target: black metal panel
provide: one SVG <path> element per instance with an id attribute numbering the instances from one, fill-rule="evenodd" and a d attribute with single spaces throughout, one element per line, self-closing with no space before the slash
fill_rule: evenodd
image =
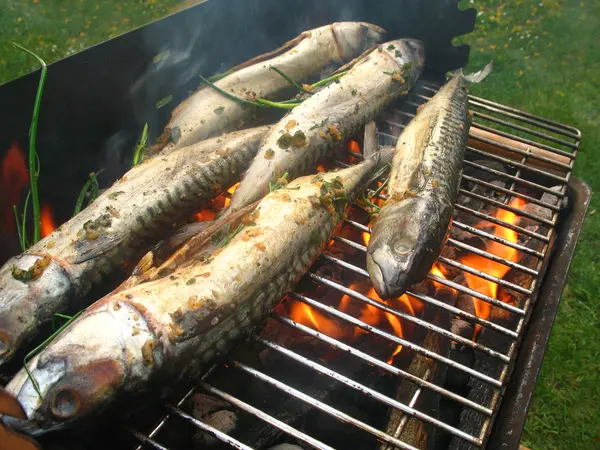
<path id="1" fill-rule="evenodd" d="M 59 223 L 70 216 L 78 192 L 90 171 L 105 167 L 101 180 L 105 186 L 127 169 L 136 140 L 145 122 L 149 123 L 151 137 L 159 135 L 174 107 L 199 86 L 198 74 L 210 75 L 261 53 L 275 48 L 304 30 L 341 20 L 360 20 L 375 23 L 389 30 L 389 39 L 408 36 L 424 40 L 428 55 L 427 70 L 429 79 L 439 78 L 447 71 L 464 65 L 468 57 L 469 47 L 452 47 L 453 37 L 473 31 L 476 10 L 458 11 L 457 0 L 301 0 L 291 1 L 269 0 L 210 0 L 113 39 L 50 65 L 39 121 L 38 142 L 42 170 L 40 188 L 42 198 L 53 205 Z M 0 86 L 0 103 L 4 112 L 0 127 L 0 158 L 15 141 L 26 151 L 28 129 L 39 76 L 39 70 Z M 173 96 L 172 102 L 157 111 L 155 102 L 169 95 Z M 158 62 L 152 60 L 167 51 L 170 55 Z M 8 242 L 4 235 L 0 241 Z"/>
<path id="2" fill-rule="evenodd" d="M 507 387 L 487 448 L 491 450 L 517 450 L 519 445 L 536 384 L 551 334 L 552 329 L 568 274 L 568 270 L 574 255 L 575 249 L 592 196 L 591 188 L 583 181 L 573 177 L 569 183 L 569 202 L 572 208 L 560 228 L 559 238 L 555 244 L 553 257 L 542 284 L 538 299 L 522 342 L 514 370 Z"/>

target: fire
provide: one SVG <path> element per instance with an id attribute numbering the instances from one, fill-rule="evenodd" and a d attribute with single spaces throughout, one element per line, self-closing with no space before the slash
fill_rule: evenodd
<path id="1" fill-rule="evenodd" d="M 324 316 L 314 309 L 304 303 L 293 301 L 290 308 L 290 315 L 293 320 L 308 326 L 334 338 L 347 342 L 352 342 L 367 332 L 357 327 L 353 328 L 340 326 L 337 322 Z M 398 337 L 404 337 L 404 332 L 402 322 L 400 318 L 371 304 L 364 304 L 357 301 L 351 302 L 351 296 L 343 295 L 338 306 L 338 310 L 356 317 L 366 324 L 388 330 Z M 413 307 L 413 303 L 406 294 L 396 299 L 382 300 L 370 284 L 364 281 L 352 283 L 351 289 L 385 305 L 414 316 L 417 308 Z M 389 358 L 388 363 L 392 364 L 395 356 L 401 352 L 402 346 L 398 344 Z"/>
<path id="2" fill-rule="evenodd" d="M 322 164 L 319 164 L 317 167 L 317 171 L 321 173 L 327 172 L 327 171 L 326 167 Z"/>
<path id="3" fill-rule="evenodd" d="M 0 212 L 3 218 L 0 227 L 0 229 L 5 230 L 9 233 L 15 232 L 15 222 L 13 214 L 13 205 L 19 205 L 22 192 L 29 184 L 29 176 L 25 159 L 19 146 L 16 142 L 9 149 L 2 160 L 0 168 L 0 188 L 2 191 L 0 198 Z"/>
<path id="4" fill-rule="evenodd" d="M 509 271 L 510 267 L 475 254 L 467 254 L 460 259 L 462 263 L 479 270 L 489 275 L 502 279 Z M 469 288 L 493 298 L 498 298 L 498 284 L 465 272 L 465 279 Z M 511 262 L 518 262 L 520 256 L 518 251 L 505 245 L 491 240 L 486 246 L 486 251 L 494 255 L 505 259 Z M 518 243 L 518 236 L 517 232 L 506 227 L 498 225 L 494 225 L 494 234 L 512 243 Z M 474 298 L 474 303 L 475 311 L 477 316 L 486 319 L 490 317 L 492 307 L 489 303 Z M 516 224 L 520 217 L 510 211 L 499 208 L 496 214 L 496 218 L 512 225 Z M 522 208 L 525 203 L 521 198 L 514 198 L 508 205 L 517 209 Z M 476 325 L 474 333 L 474 338 L 478 335 L 481 325 Z"/>
<path id="5" fill-rule="evenodd" d="M 42 208 L 40 212 L 40 220 L 41 224 L 40 231 L 41 237 L 43 238 L 47 236 L 53 232 L 56 227 L 53 216 L 52 210 L 50 206 L 46 204 Z"/>
<path id="6" fill-rule="evenodd" d="M 366 247 L 367 245 L 367 248 L 370 240 L 370 233 L 364 232 L 362 234 L 363 241 Z"/>
<path id="7" fill-rule="evenodd" d="M 218 212 L 226 207 L 230 204 L 231 197 L 239 185 L 239 182 L 229 188 L 226 192 L 231 195 L 220 195 L 213 199 L 211 203 L 205 208 L 201 210 L 194 215 L 196 221 L 201 222 L 210 221 L 214 220 Z"/>
<path id="8" fill-rule="evenodd" d="M 348 149 L 349 150 L 354 153 L 360 153 L 361 151 L 360 146 L 358 142 L 353 140 L 350 140 L 347 147 Z"/>
<path id="9" fill-rule="evenodd" d="M 297 322 L 307 325 L 333 338 L 342 339 L 346 334 L 344 328 L 340 326 L 332 320 L 326 317 L 306 304 L 299 301 L 291 301 L 290 314 L 291 318 Z"/>

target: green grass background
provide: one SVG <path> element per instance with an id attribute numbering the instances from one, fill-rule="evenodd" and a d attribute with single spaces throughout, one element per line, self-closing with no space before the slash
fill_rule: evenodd
<path id="1" fill-rule="evenodd" d="M 527 1 L 465 0 L 462 7 L 475 7 L 479 10 L 476 32 L 458 40 L 472 45 L 471 70 L 479 69 L 491 59 L 495 61 L 495 70 L 484 83 L 470 90 L 477 95 L 578 127 L 584 132 L 582 146 L 574 173 L 588 182 L 595 191 L 600 190 L 600 131 L 599 95 L 600 88 L 600 1 L 558 0 Z M 600 302 L 600 214 L 595 214 L 600 202 L 597 196 L 592 202 L 577 252 L 570 271 L 569 278 L 526 426 L 523 443 L 534 450 L 557 449 L 600 449 L 600 323 L 598 319 Z M 51 62 L 156 19 L 194 2 L 171 0 L 106 1 L 72 0 L 2 0 L 0 7 L 0 84 L 22 75 L 36 67 L 33 61 L 12 47 L 10 41 L 16 41 Z"/>

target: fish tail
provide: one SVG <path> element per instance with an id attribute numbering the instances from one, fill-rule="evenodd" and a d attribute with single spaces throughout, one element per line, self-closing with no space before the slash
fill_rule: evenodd
<path id="1" fill-rule="evenodd" d="M 391 146 L 380 146 L 379 143 L 378 134 L 375 122 L 370 122 L 365 127 L 364 134 L 363 155 L 365 160 L 374 159 L 378 167 L 386 164 L 392 160 L 395 152 L 395 148 Z"/>
<path id="2" fill-rule="evenodd" d="M 481 70 L 470 74 L 464 75 L 462 68 L 457 71 L 457 74 L 463 76 L 467 82 L 472 83 L 480 83 L 492 72 L 493 68 L 493 61 L 491 61 Z"/>

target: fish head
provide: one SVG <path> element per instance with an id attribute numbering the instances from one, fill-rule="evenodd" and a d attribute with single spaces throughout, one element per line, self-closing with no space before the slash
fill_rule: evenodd
<path id="1" fill-rule="evenodd" d="M 394 298 L 404 293 L 411 285 L 420 281 L 426 276 L 437 255 L 427 246 L 431 239 L 431 233 L 436 232 L 433 225 L 435 221 L 435 217 L 428 217 L 427 203 L 423 200 L 418 198 L 410 198 L 396 204 L 386 204 L 382 209 L 374 224 L 367 252 L 367 268 L 375 290 L 381 298 Z"/>
<path id="2" fill-rule="evenodd" d="M 337 22 L 332 25 L 332 29 L 340 54 L 345 61 L 349 61 L 358 56 L 371 47 L 381 42 L 386 32 L 386 30 L 378 26 L 364 22 Z"/>
<path id="3" fill-rule="evenodd" d="M 28 363 L 29 373 L 23 368 L 8 384 L 5 389 L 17 398 L 26 414 L 27 420 L 3 416 L 4 423 L 19 431 L 35 436 L 46 432 L 65 428 L 75 423 L 86 421 L 116 404 L 129 387 L 135 390 L 140 380 L 147 380 L 152 372 L 152 365 L 148 363 L 149 355 L 143 349 L 146 341 L 156 342 L 136 309 L 125 305 L 114 311 L 114 303 L 100 301 L 67 326 L 54 340 Z M 150 350 L 152 362 L 162 361 L 159 345 L 146 346 Z"/>
<path id="4" fill-rule="evenodd" d="M 49 258 L 45 259 L 41 256 L 28 254 L 23 254 L 8 260 L 0 270 L 0 365 L 9 360 L 22 345 L 35 335 L 40 323 L 50 319 L 54 311 L 64 310 L 71 298 L 72 292 L 72 285 L 69 277 L 63 268 L 55 261 Z M 31 272 L 37 263 L 37 273 Z"/>
<path id="5" fill-rule="evenodd" d="M 413 87 L 422 72 L 425 62 L 425 48 L 423 42 L 417 39 L 408 38 L 404 38 L 381 44 L 382 48 L 395 59 L 399 66 L 403 68 L 402 76 L 406 81 L 408 89 Z"/>

